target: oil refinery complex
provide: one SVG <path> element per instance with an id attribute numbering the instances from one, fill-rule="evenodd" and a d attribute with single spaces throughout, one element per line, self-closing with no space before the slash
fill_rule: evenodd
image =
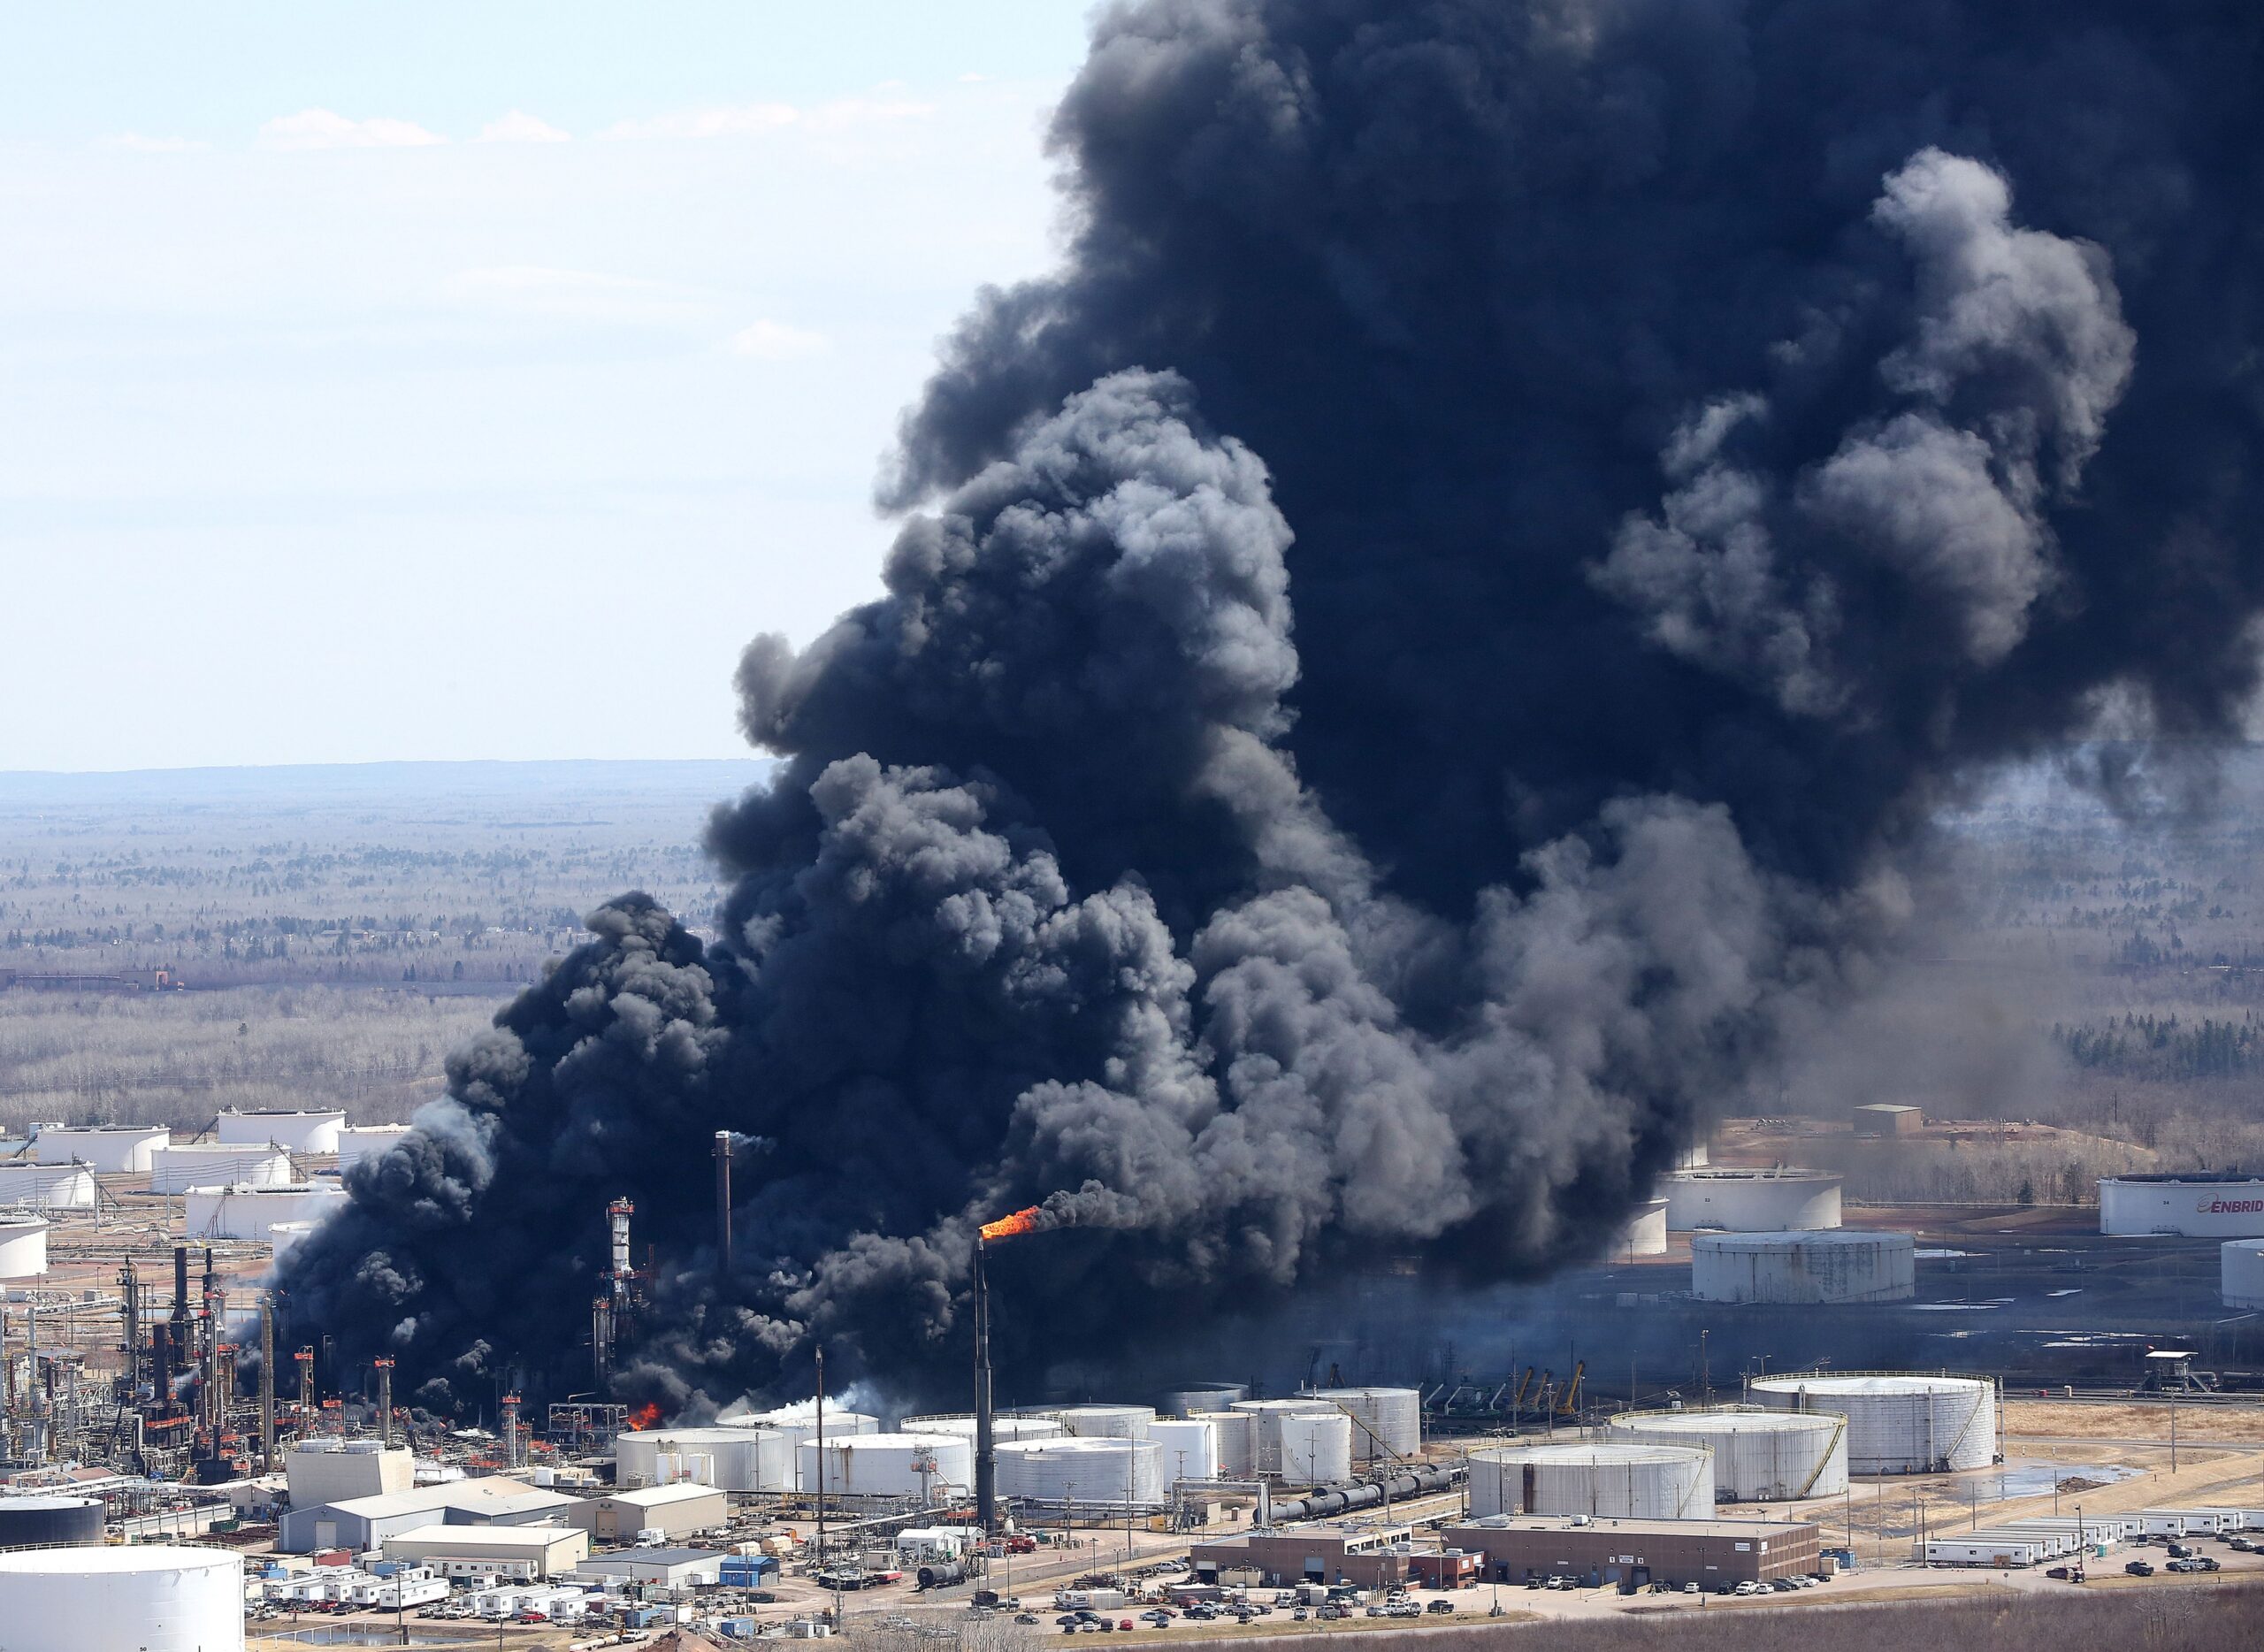
<path id="1" fill-rule="evenodd" d="M 390 1361 L 345 1370 L 269 1294 L 273 1261 L 344 1201 L 341 1171 L 405 1133 L 329 1111 L 224 1113 L 192 1137 L 141 1127 L 43 1126 L 1 1160 L 0 1616 L 12 1652 L 105 1645 L 234 1650 L 315 1614 L 638 1634 L 675 1623 L 725 1636 L 821 1636 L 914 1612 L 990 1608 L 1075 1633 L 1098 1614 L 1152 1634 L 1222 1616 L 1443 1617 L 1493 1610 L 1499 1591 L 1793 1595 L 1856 1568 L 1878 1582 L 1984 1565 L 2061 1584 L 2130 1567 L 2142 1543 L 2211 1544 L 2210 1566 L 2241 1571 L 2264 1521 L 2264 1448 L 2210 1437 L 2211 1418 L 2264 1414 L 2264 1356 L 2245 1327 L 2264 1303 L 2264 1182 L 2231 1175 L 2108 1180 L 2098 1210 L 1861 1208 L 1833 1174 L 1695 1148 L 1595 1261 L 1544 1286 L 1457 1303 L 1452 1349 L 1434 1342 L 1424 1294 L 1383 1269 L 1347 1298 L 1299 1306 L 1232 1359 L 1250 1375 L 1193 1381 L 1216 1352 L 1174 1355 L 1097 1396 L 1079 1379 L 1047 1401 L 994 1404 L 994 1380 L 1027 1396 L 1059 1377 L 991 1369 L 992 1290 L 977 1264 L 967 1392 L 925 1409 L 834 1396 L 666 1416 L 614 1390 L 620 1356 L 644 1327 L 632 1203 L 607 1207 L 585 1393 L 523 1397 L 500 1383 L 487 1414 L 443 1419 L 395 1402 Z M 1855 1123 L 1888 1136 L 1929 1128 L 1916 1114 Z M 718 1220 L 728 1245 L 729 1158 L 718 1156 Z M 2161 1425 L 2167 1454 L 2130 1437 Z"/>

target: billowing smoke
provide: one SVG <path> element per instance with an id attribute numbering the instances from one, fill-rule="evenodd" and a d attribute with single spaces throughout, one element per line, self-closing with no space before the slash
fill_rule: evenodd
<path id="1" fill-rule="evenodd" d="M 592 939 L 451 1064 L 451 1090 L 405 1143 L 352 1172 L 352 1208 L 292 1253 L 286 1284 L 352 1358 L 390 1350 L 420 1395 L 472 1395 L 507 1361 L 552 1397 L 582 1386 L 607 1199 L 627 1194 L 656 1264 L 622 1388 L 672 1406 L 793 1384 L 818 1339 L 836 1368 L 907 1387 L 964 1367 L 962 1298 L 975 1225 L 1030 1204 L 1059 1231 L 1004 1247 L 1024 1350 L 1104 1354 L 1212 1310 L 1387 1258 L 1472 1280 L 1523 1276 L 1595 1253 L 1702 1109 L 1772 1072 L 1785 1029 L 1829 1019 L 1908 905 L 1897 871 L 1933 813 L 1988 772 L 2115 717 L 2178 736 L 2226 731 L 2254 690 L 2264 147 L 2264 18 L 2253 6 L 2024 0 L 1154 0 L 1110 8 L 1053 127 L 1075 234 L 1057 276 L 982 296 L 903 428 L 883 502 L 906 515 L 882 596 L 803 651 L 760 639 L 738 669 L 747 735 L 784 759 L 774 784 L 718 812 L 710 841 L 730 883 L 723 937 L 705 948 L 640 896 L 594 914 Z M 733 1276 L 715 1279 L 706 1164 L 718 1128 L 761 1138 L 738 1156 Z"/>

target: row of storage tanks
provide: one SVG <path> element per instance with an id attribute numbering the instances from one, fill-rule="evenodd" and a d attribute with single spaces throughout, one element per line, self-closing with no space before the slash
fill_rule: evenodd
<path id="1" fill-rule="evenodd" d="M 1420 1447 L 1420 1396 L 1412 1388 L 1344 1388 L 1277 1400 L 1247 1400 L 1241 1389 L 1221 1385 L 1173 1396 L 1183 1417 L 1164 1416 L 1150 1406 L 1092 1404 L 1009 1411 L 993 1418 L 998 1495 L 1040 1503 L 1161 1503 L 1177 1480 L 1268 1478 L 1294 1485 L 1322 1485 L 1351 1479 L 1357 1468 L 1414 1454 Z M 713 1424 L 623 1434 L 616 1442 L 616 1475 L 625 1483 L 692 1480 L 737 1492 L 798 1492 L 817 1487 L 821 1466 L 815 1405 L 806 1403 L 783 1410 L 720 1419 Z M 878 1418 L 826 1407 L 823 1488 L 842 1496 L 922 1497 L 972 1485 L 975 1419 L 965 1414 L 907 1418 L 899 1431 L 883 1433 Z"/>
<path id="2" fill-rule="evenodd" d="M 241 1556 L 221 1549 L 156 1545 L 109 1548 L 104 1540 L 105 1507 L 98 1499 L 67 1496 L 0 1496 L 0 1616 L 9 1652 L 84 1652 L 92 1648 L 136 1648 L 147 1652 L 242 1652 L 244 1574 Z"/>
<path id="3" fill-rule="evenodd" d="M 1469 1462 L 1472 1515 L 1534 1514 L 1654 1519 L 1709 1518 L 1718 1503 L 1788 1502 L 1845 1493 L 1850 1476 L 1950 1472 L 1985 1468 L 1996 1456 L 1997 1397 L 1994 1383 L 1982 1379 L 1905 1373 L 1808 1373 L 1759 1379 L 1749 1387 L 1748 1404 L 1705 1410 L 1630 1414 L 1611 1419 L 1598 1437 L 1477 1450 Z"/>

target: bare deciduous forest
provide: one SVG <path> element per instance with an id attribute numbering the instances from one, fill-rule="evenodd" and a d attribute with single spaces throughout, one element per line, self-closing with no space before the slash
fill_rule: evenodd
<path id="1" fill-rule="evenodd" d="M 445 1055 L 581 937 L 581 915 L 610 894 L 642 887 L 666 901 L 696 929 L 712 922 L 715 889 L 699 837 L 708 808 L 761 777 L 763 764 L 741 762 L 409 765 L 99 776 L 0 775 L 0 1125 L 16 1131 L 30 1120 L 157 1122 L 195 1128 L 226 1106 L 346 1105 L 362 1120 L 401 1120 L 439 1091 Z"/>

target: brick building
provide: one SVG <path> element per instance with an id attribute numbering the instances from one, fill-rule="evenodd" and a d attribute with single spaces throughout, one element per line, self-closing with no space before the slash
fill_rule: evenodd
<path id="1" fill-rule="evenodd" d="M 1486 1578 L 1520 1585 L 1531 1577 L 1568 1576 L 1601 1585 L 1698 1584 L 1708 1589 L 1744 1581 L 1765 1582 L 1820 1570 L 1821 1529 L 1813 1522 L 1690 1520 L 1576 1519 L 1552 1516 L 1495 1516 L 1447 1528 L 1440 1535 L 1442 1547 L 1486 1555 Z"/>

